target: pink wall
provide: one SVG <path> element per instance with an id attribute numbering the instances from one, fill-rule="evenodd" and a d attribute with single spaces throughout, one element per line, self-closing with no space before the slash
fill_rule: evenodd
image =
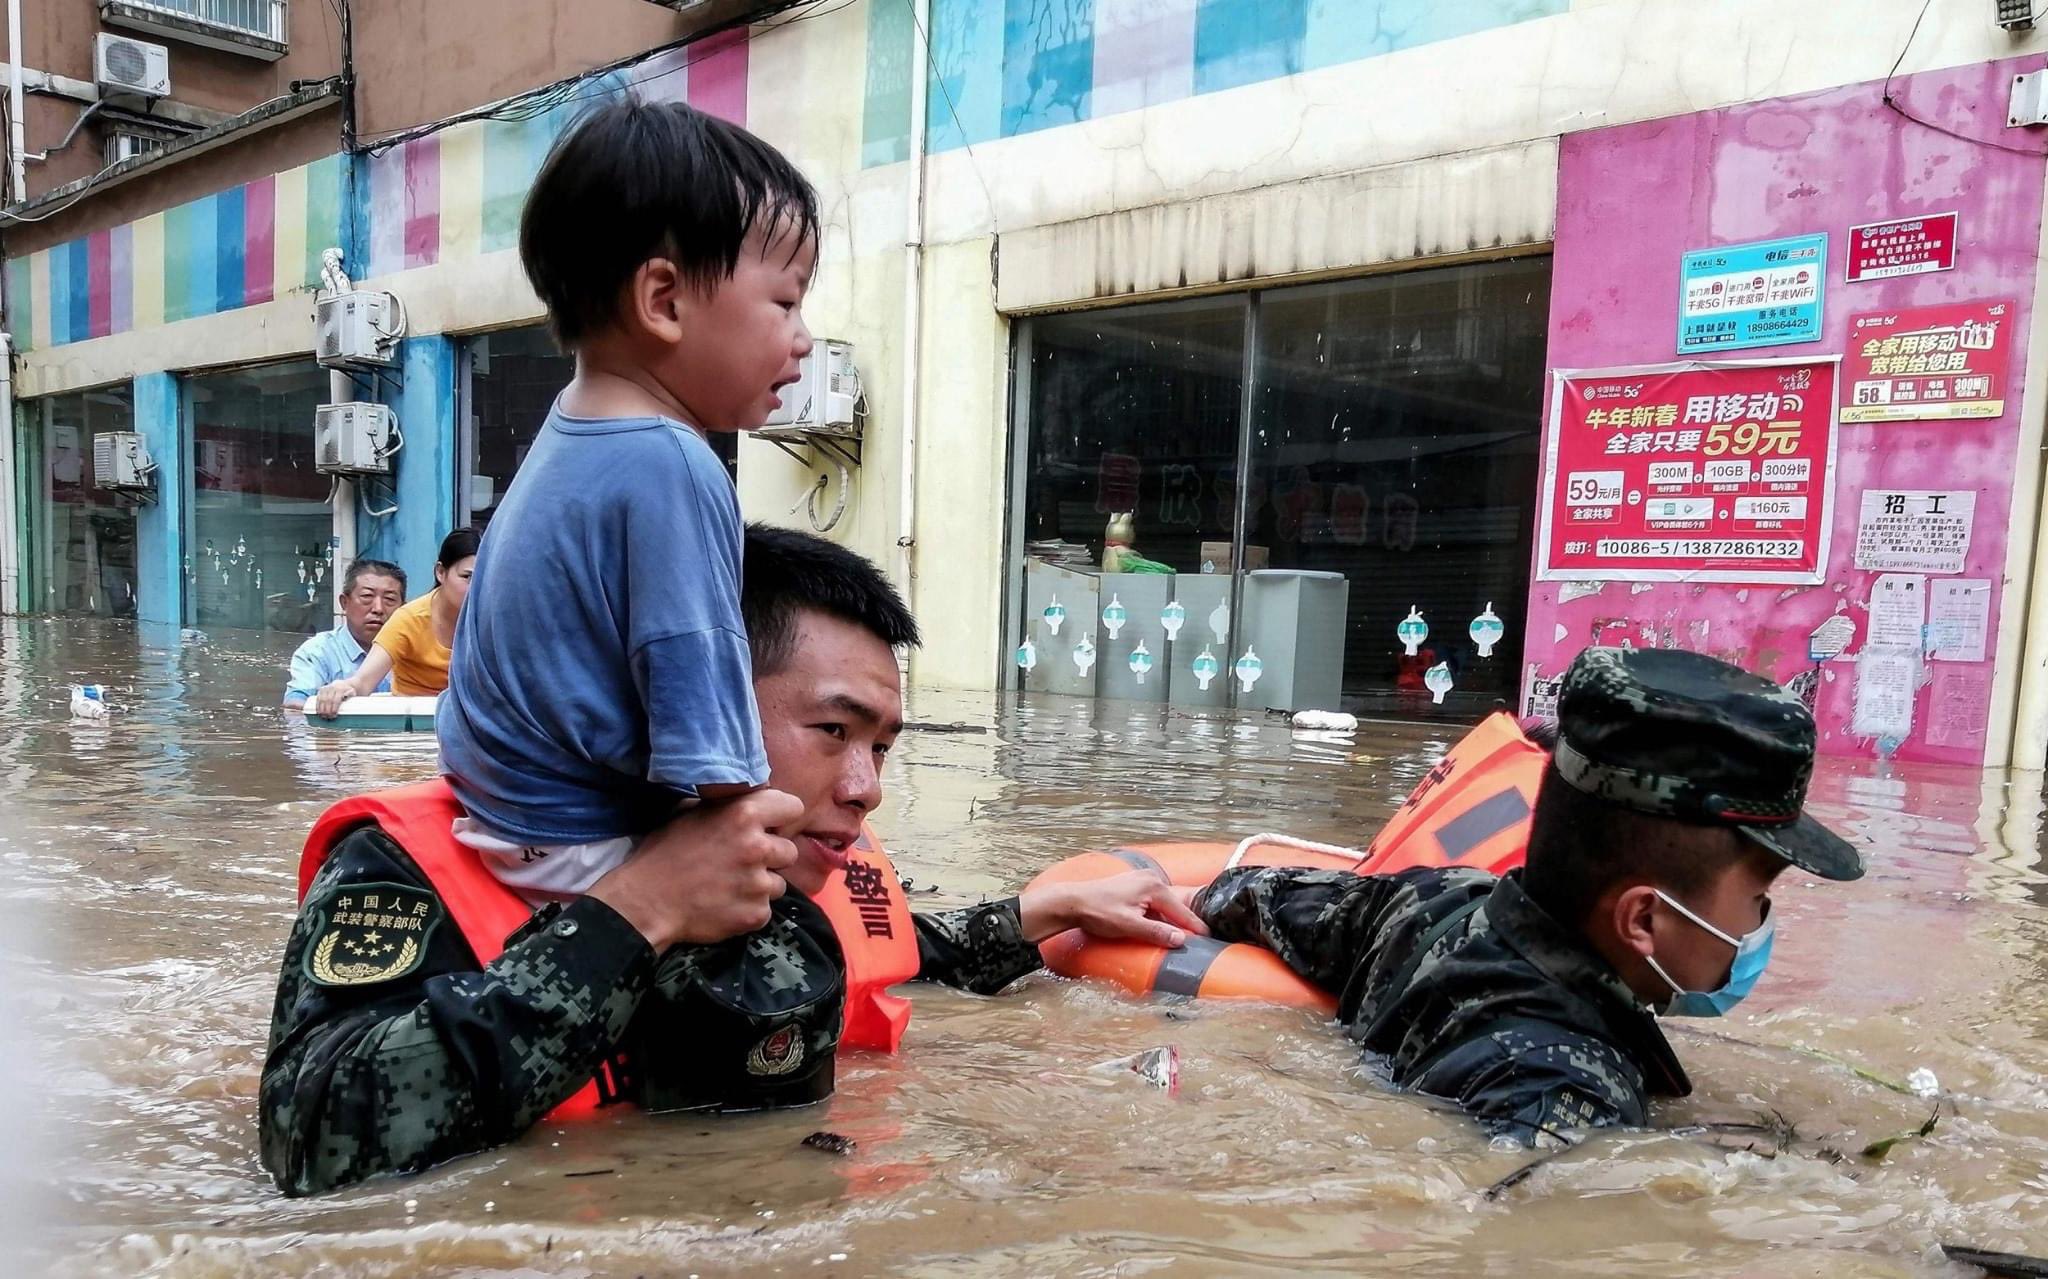
<path id="1" fill-rule="evenodd" d="M 1889 110 L 1876 83 L 1569 136 L 1562 143 L 1549 357 L 1553 369 L 1675 362 L 1680 259 L 1687 250 L 1816 232 L 1830 235 L 1823 342 L 1729 352 L 1729 359 L 1844 353 L 1851 315 L 1885 308 L 1993 298 L 2016 299 L 2004 417 L 1990 421 L 1840 425 L 1833 540 L 1825 585 L 1796 587 L 1609 582 L 1598 586 L 1532 582 L 1524 682 L 1558 674 L 1580 650 L 1595 643 L 1673 646 L 1710 652 L 1785 682 L 1811 669 L 1806 637 L 1846 600 L 1858 639 L 1844 656 L 1822 668 L 1817 708 L 1825 753 L 1873 756 L 1879 744 L 1850 733 L 1858 653 L 1867 630 L 1872 573 L 1853 568 L 1860 495 L 1865 488 L 1977 490 L 1976 524 L 1962 577 L 1993 580 L 1990 653 L 1996 652 L 2020 414 L 2042 214 L 2044 160 L 1955 139 Z M 1928 664 L 1900 759 L 1982 764 L 1993 662 Z M 2004 128 L 2009 78 L 2022 64 L 2006 61 L 1895 79 L 1891 94 L 1912 115 L 2003 146 L 2048 147 L 2038 133 Z M 1848 230 L 1853 225 L 1952 210 L 1961 212 L 1955 270 L 1888 281 L 1845 283 Z"/>

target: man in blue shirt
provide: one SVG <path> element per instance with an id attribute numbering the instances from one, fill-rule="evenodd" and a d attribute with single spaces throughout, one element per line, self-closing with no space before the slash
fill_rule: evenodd
<path id="1" fill-rule="evenodd" d="M 344 576 L 339 602 L 344 621 L 333 628 L 308 638 L 292 655 L 283 703 L 285 709 L 299 709 L 326 684 L 353 675 L 361 665 L 370 644 L 389 616 L 405 601 L 406 575 L 398 565 L 379 560 L 360 558 L 352 562 Z M 389 677 L 374 691 L 389 692 Z"/>

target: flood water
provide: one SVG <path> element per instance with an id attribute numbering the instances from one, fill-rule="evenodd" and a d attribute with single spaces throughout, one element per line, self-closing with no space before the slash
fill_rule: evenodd
<path id="1" fill-rule="evenodd" d="M 1377 1087 L 1336 1031 L 1307 1013 L 1241 1005 L 1168 1006 L 1039 975 L 990 1000 L 922 986 L 903 1053 L 842 1060 L 839 1093 L 826 1109 L 738 1119 L 617 1114 L 430 1171 L 305 1202 L 281 1199 L 258 1165 L 253 1110 L 279 951 L 292 916 L 296 853 L 315 814 L 344 795 L 430 775 L 430 739 L 309 729 L 275 710 L 286 644 L 219 637 L 203 645 L 110 623 L 0 618 L 0 851 L 7 889 L 0 1018 L 12 1041 L 0 1074 L 18 1098 L 1 1119 L 10 1273 L 191 1276 L 310 1275 L 1064 1274 L 1394 1272 L 1446 1275 L 1968 1275 L 1940 1261 L 1939 1242 L 2048 1254 L 2048 884 L 2041 871 L 2041 775 L 1831 765 L 1817 784 L 1817 811 L 1866 846 L 1872 873 L 1854 886 L 1783 881 L 1776 958 L 1760 989 L 1731 1017 L 1673 1031 L 1699 1091 L 1656 1112 L 1661 1126 L 1766 1123 L 1778 1131 L 1601 1135 L 1490 1197 L 1531 1155 L 1490 1146 L 1465 1121 Z M 875 823 L 926 903 L 952 906 L 1007 892 L 1070 851 L 1117 842 L 1282 832 L 1361 845 L 1449 742 L 1446 731 L 1369 725 L 1352 744 L 1297 741 L 1275 720 L 1071 700 L 912 693 L 913 730 L 892 757 L 888 802 Z M 1178 1096 L 1092 1065 L 1167 1044 L 1183 1055 Z M 103 726 L 68 722 L 68 684 L 102 682 L 115 713 Z M 1920 1126 L 1938 1108 L 1933 1133 L 1867 1160 L 1865 1145 Z M 1931 1070 L 1943 1094 L 1932 1102 L 1880 1086 Z M 857 1139 L 844 1159 L 799 1147 L 819 1128 Z"/>

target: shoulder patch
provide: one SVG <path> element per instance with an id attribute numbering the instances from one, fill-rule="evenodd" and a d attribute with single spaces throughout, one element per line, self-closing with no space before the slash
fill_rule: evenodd
<path id="1" fill-rule="evenodd" d="M 307 975 L 318 985 L 338 987 L 378 984 L 407 975 L 421 964 L 429 936 L 446 915 L 438 898 L 421 889 L 393 883 L 349 883 L 332 888 L 312 907 L 316 923 L 305 963 Z"/>

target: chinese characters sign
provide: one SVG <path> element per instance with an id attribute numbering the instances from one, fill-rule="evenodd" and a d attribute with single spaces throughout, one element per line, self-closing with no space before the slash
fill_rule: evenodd
<path id="1" fill-rule="evenodd" d="M 1682 260 L 1678 354 L 1692 354 L 1812 341 L 1820 339 L 1828 236 L 1820 234 L 1687 252 Z"/>
<path id="2" fill-rule="evenodd" d="M 1848 395 L 1839 420 L 1854 423 L 2001 417 L 2005 411 L 2004 388 L 2009 358 L 2011 319 L 2015 309 L 2007 300 L 1942 305 L 1857 315 L 1852 319 L 1844 378 Z"/>
<path id="3" fill-rule="evenodd" d="M 1976 495 L 1973 490 L 1947 491 L 1889 490 L 1869 489 L 1862 494 L 1855 559 L 1856 568 L 1874 571 L 1911 571 L 1954 574 L 1964 570 L 1972 535 Z"/>
<path id="4" fill-rule="evenodd" d="M 1831 524 L 1836 363 L 1830 358 L 1555 373 L 1541 522 L 1539 580 L 1687 581 L 1813 584 L 1823 579 Z"/>
<path id="5" fill-rule="evenodd" d="M 1847 257 L 1847 281 L 1853 282 L 1944 271 L 1956 266 L 1957 213 L 1952 213 L 1857 226 L 1850 229 Z"/>

